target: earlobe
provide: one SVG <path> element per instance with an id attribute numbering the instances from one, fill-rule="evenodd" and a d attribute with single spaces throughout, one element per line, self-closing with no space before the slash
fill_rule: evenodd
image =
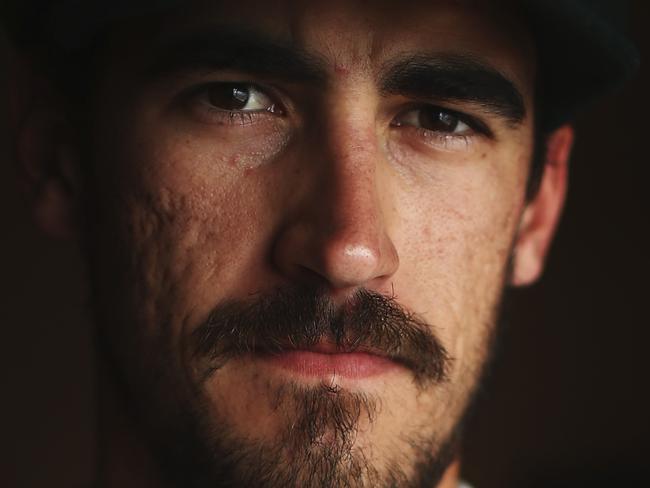
<path id="1" fill-rule="evenodd" d="M 566 125 L 556 130 L 548 137 L 544 171 L 537 195 L 528 204 L 523 212 L 514 248 L 513 265 L 510 283 L 514 286 L 525 286 L 533 283 L 541 276 L 544 266 L 545 259 L 561 215 L 565 199 L 568 181 L 568 167 L 574 136 L 573 127 Z"/>

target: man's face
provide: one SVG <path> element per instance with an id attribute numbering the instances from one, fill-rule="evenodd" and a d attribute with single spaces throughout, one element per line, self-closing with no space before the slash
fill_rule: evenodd
<path id="1" fill-rule="evenodd" d="M 488 356 L 498 308 L 523 210 L 532 149 L 533 56 L 530 41 L 511 18 L 497 16 L 482 2 L 276 2 L 202 3 L 143 27 L 141 19 L 115 32 L 110 41 L 91 108 L 93 119 L 87 177 L 89 213 L 87 240 L 99 333 L 155 447 L 173 472 L 184 471 L 183 486 L 212 486 L 229 478 L 245 486 L 372 486 L 432 482 L 438 475 Z"/>

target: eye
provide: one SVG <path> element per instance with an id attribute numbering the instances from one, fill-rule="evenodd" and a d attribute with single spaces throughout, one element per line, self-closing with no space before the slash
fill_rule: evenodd
<path id="1" fill-rule="evenodd" d="M 224 111 L 233 112 L 269 112 L 276 113 L 280 111 L 271 97 L 258 88 L 251 84 L 223 82 L 224 83 L 212 83 L 204 87 L 202 100 L 212 108 Z"/>
<path id="2" fill-rule="evenodd" d="M 467 135 L 472 134 L 473 130 L 469 123 L 465 122 L 462 116 L 450 110 L 446 110 L 438 107 L 430 106 L 428 107 L 419 107 L 404 112 L 393 121 L 393 125 L 398 127 L 405 126 L 409 126 L 434 132 L 452 135 Z"/>

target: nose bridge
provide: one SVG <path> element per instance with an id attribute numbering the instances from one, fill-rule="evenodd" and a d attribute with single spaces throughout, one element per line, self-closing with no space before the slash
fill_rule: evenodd
<path id="1" fill-rule="evenodd" d="M 314 189 L 300 205 L 299 217 L 284 234 L 282 253 L 290 252 L 290 257 L 284 257 L 284 269 L 307 269 L 334 288 L 379 287 L 377 280 L 390 277 L 397 269 L 397 253 L 389 236 L 384 210 L 386 195 L 381 195 L 378 169 L 382 156 L 379 148 L 373 113 L 354 106 L 343 107 L 339 104 L 327 114 L 322 126 L 314 130 L 313 141 L 305 146 L 303 158 L 308 156 L 313 169 Z"/>
<path id="2" fill-rule="evenodd" d="M 379 192 L 378 167 L 381 163 L 382 156 L 379 151 L 374 112 L 371 102 L 368 98 L 351 90 L 338 97 L 339 104 L 333 102 L 329 105 L 333 109 L 325 116 L 324 145 L 323 158 L 320 162 L 327 182 L 326 199 L 323 208 L 323 217 L 331 226 L 327 236 L 335 250 L 379 260 L 387 236 L 386 224 Z"/>
<path id="3" fill-rule="evenodd" d="M 336 126 L 326 129 L 327 138 L 323 154 L 322 169 L 327 186 L 326 193 L 328 204 L 323 209 L 337 232 L 348 232 L 354 234 L 366 234 L 369 239 L 382 228 L 381 204 L 378 192 L 377 165 L 380 163 L 374 126 L 359 116 L 343 114 L 331 123 Z"/>

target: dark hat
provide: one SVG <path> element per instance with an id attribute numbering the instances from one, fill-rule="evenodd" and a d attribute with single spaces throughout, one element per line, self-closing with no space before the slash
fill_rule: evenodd
<path id="1" fill-rule="evenodd" d="M 576 110 L 601 95 L 612 91 L 634 76 L 639 66 L 639 53 L 630 39 L 626 36 L 627 2 L 623 0 L 524 0 L 524 4 L 538 48 L 541 79 L 539 85 L 541 92 L 540 103 L 544 103 L 544 126 L 555 127 L 572 118 Z"/>
<path id="2" fill-rule="evenodd" d="M 543 116 L 542 124 L 547 130 L 571 119 L 577 109 L 597 97 L 613 90 L 634 75 L 639 65 L 639 55 L 634 45 L 626 35 L 627 2 L 623 0 L 520 0 L 537 43 L 540 71 L 539 93 Z M 125 17 L 149 14 L 179 5 L 182 0 L 10 0 L 5 3 L 9 30 L 17 42 L 43 42 L 57 45 L 63 49 L 74 50 L 88 43 L 99 30 L 108 23 Z"/>

